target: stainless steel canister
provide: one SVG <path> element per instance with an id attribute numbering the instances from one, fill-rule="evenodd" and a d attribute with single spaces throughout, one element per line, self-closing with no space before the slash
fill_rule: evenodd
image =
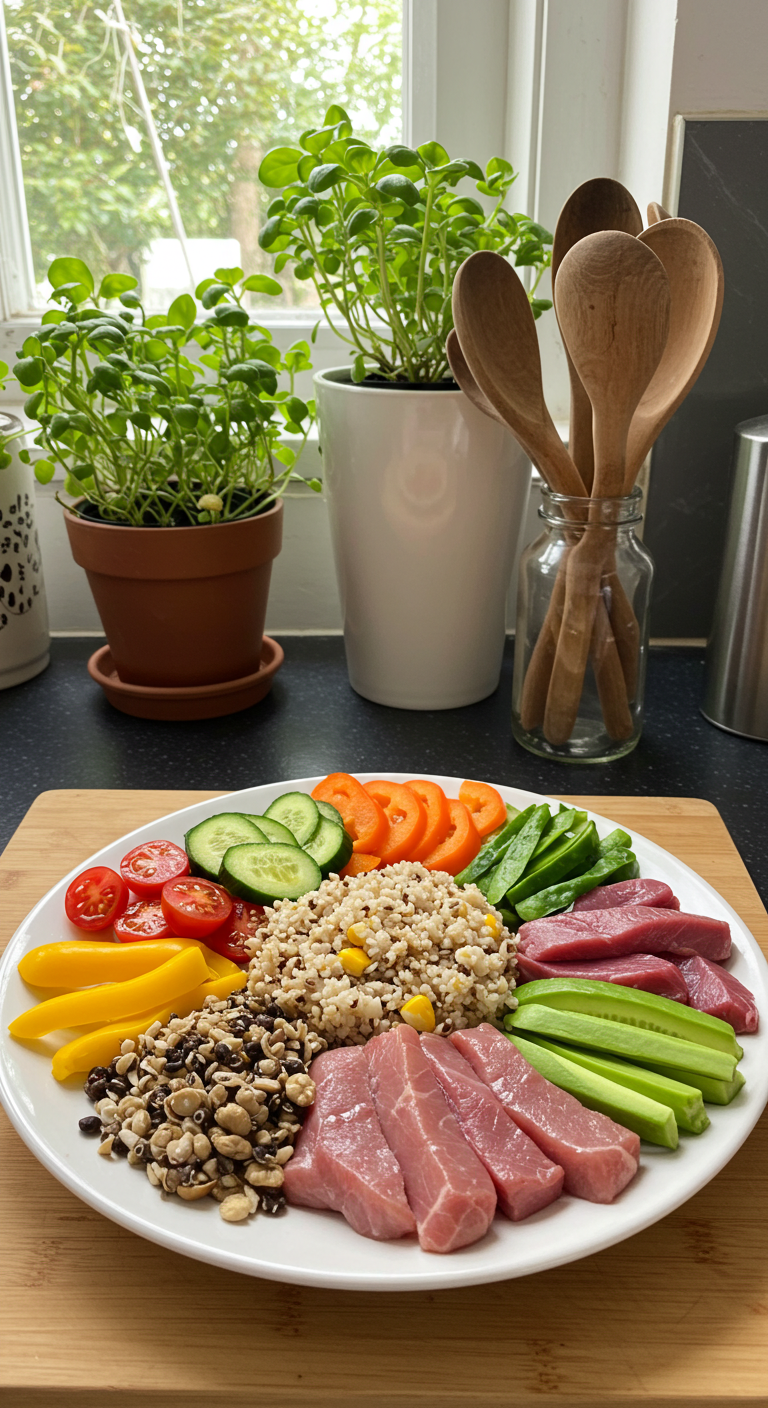
<path id="1" fill-rule="evenodd" d="M 709 721 L 729 731 L 757 739 L 768 740 L 768 415 L 740 423 L 736 428 L 733 483 L 725 551 L 711 637 L 708 644 L 705 694 L 702 712 Z"/>

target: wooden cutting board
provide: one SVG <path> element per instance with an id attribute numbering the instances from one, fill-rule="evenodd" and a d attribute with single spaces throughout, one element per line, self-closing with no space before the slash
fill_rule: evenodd
<path id="1" fill-rule="evenodd" d="M 82 1204 L 39 1165 L 2 1116 L 0 1159 L 0 1400 L 5 1408 L 156 1408 L 330 1408 L 338 1403 L 363 1408 L 402 1408 L 415 1404 L 527 1408 L 641 1404 L 650 1408 L 725 1408 L 768 1404 L 768 1116 L 722 1173 L 677 1212 L 620 1245 L 570 1265 L 522 1279 L 461 1290 L 406 1294 L 337 1293 L 255 1280 L 180 1257 L 119 1228 Z M 68 870 L 128 830 L 216 793 L 109 790 L 47 792 L 37 799 L 2 857 L 0 942 L 3 946 L 31 906 Z M 562 798 L 610 816 L 665 847 L 710 881 L 737 910 L 768 954 L 768 917 L 716 809 L 699 799 L 594 797 Z"/>

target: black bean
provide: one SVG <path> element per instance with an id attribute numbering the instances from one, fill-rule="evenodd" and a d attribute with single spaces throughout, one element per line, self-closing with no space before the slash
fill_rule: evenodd
<path id="1" fill-rule="evenodd" d="M 110 1081 L 107 1087 L 108 1093 L 121 1097 L 127 1093 L 129 1088 L 129 1083 L 121 1077 L 117 1077 Z"/>
<path id="2" fill-rule="evenodd" d="M 271 1006 L 266 1013 L 259 1017 L 259 1025 L 269 1032 L 273 1031 L 274 1027 L 274 1018 L 281 1015 L 279 1009 L 275 1006 Z"/>
<path id="3" fill-rule="evenodd" d="M 165 1069 L 165 1074 L 174 1074 L 182 1070 L 183 1064 L 182 1060 L 179 1058 L 167 1062 Z"/>
<path id="4" fill-rule="evenodd" d="M 192 1121 L 202 1129 L 208 1128 L 212 1121 L 212 1116 L 209 1110 L 201 1106 L 192 1116 Z"/>
<path id="5" fill-rule="evenodd" d="M 260 1042 L 254 1041 L 250 1041 L 245 1044 L 243 1049 L 245 1056 L 252 1062 L 256 1062 L 262 1059 L 263 1054 Z"/>
<path id="6" fill-rule="evenodd" d="M 98 1115 L 84 1116 L 79 1121 L 79 1128 L 84 1134 L 91 1135 L 96 1135 L 101 1133 L 101 1120 Z"/>
<path id="7" fill-rule="evenodd" d="M 219 1171 L 222 1175 L 234 1173 L 234 1160 L 220 1154 L 216 1154 Z"/>
<path id="8" fill-rule="evenodd" d="M 116 1137 L 113 1142 L 112 1151 L 115 1154 L 120 1157 L 127 1157 L 129 1150 L 122 1140 Z"/>
<path id="9" fill-rule="evenodd" d="M 95 1080 L 107 1080 L 111 1072 L 106 1068 L 102 1066 L 94 1066 L 89 1072 L 87 1082 Z"/>
<path id="10" fill-rule="evenodd" d="M 214 1048 L 213 1054 L 217 1062 L 223 1065 L 228 1065 L 233 1055 L 231 1048 L 225 1042 L 218 1042 Z"/>
<path id="11" fill-rule="evenodd" d="M 229 1068 L 233 1073 L 241 1073 L 248 1069 L 247 1064 L 237 1052 L 230 1057 Z"/>
<path id="12" fill-rule="evenodd" d="M 104 1097 L 107 1092 L 107 1083 L 103 1080 L 98 1080 L 92 1083 L 87 1082 L 84 1088 L 86 1096 L 94 1103 Z"/>
<path id="13" fill-rule="evenodd" d="M 285 1195 L 275 1190 L 269 1189 L 261 1189 L 260 1193 L 261 1205 L 263 1210 L 267 1215 L 274 1216 L 280 1214 L 284 1209 L 286 1205 Z"/>
<path id="14" fill-rule="evenodd" d="M 285 1059 L 283 1063 L 285 1071 L 289 1074 L 293 1074 L 304 1073 L 305 1069 L 304 1062 L 295 1058 Z"/>

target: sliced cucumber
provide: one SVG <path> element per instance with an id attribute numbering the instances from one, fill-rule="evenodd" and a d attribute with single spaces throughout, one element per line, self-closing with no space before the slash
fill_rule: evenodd
<path id="1" fill-rule="evenodd" d="M 344 823 L 341 813 L 333 806 L 329 803 L 319 799 L 315 799 L 318 810 L 322 817 L 343 827 Z"/>
<path id="2" fill-rule="evenodd" d="M 537 980 L 525 985 L 517 992 L 519 1004 L 536 1003 L 626 1023 L 724 1051 L 738 1059 L 743 1056 L 743 1049 L 736 1040 L 732 1026 L 723 1020 L 659 995 L 598 980 L 567 978 Z"/>
<path id="3" fill-rule="evenodd" d="M 292 845 L 298 845 L 295 837 L 288 827 L 270 817 L 248 814 L 248 819 L 254 823 L 264 835 L 268 841 Z"/>
<path id="4" fill-rule="evenodd" d="M 245 815 L 238 813 L 220 813 L 209 818 L 189 830 L 185 836 L 185 847 L 190 863 L 191 873 L 217 881 L 222 858 L 230 847 L 237 844 L 263 842 L 267 839 L 264 833 Z"/>
<path id="5" fill-rule="evenodd" d="M 292 833 L 298 846 L 303 848 L 319 828 L 320 814 L 316 803 L 309 795 L 299 792 L 292 792 L 280 796 L 266 809 L 265 816 L 274 820 L 286 827 Z"/>
<path id="6" fill-rule="evenodd" d="M 280 843 L 267 842 L 262 844 L 235 844 L 224 854 L 218 879 L 231 893 L 253 903 L 270 905 L 277 899 L 297 899 L 317 889 L 323 878 L 317 862 L 301 848 Z"/>
<path id="7" fill-rule="evenodd" d="M 353 840 L 342 826 L 322 816 L 318 830 L 304 848 L 320 867 L 323 877 L 331 873 L 338 874 L 350 859 L 353 849 Z"/>

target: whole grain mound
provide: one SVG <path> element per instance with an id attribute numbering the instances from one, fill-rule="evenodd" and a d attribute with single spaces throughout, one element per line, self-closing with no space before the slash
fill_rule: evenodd
<path id="1" fill-rule="evenodd" d="M 333 875 L 299 901 L 276 901 L 258 935 L 250 944 L 249 992 L 259 1003 L 276 1003 L 290 1020 L 301 1018 L 332 1045 L 361 1043 L 398 1023 L 398 1011 L 409 998 L 423 993 L 433 1004 L 439 1034 L 499 1018 L 515 1006 L 516 940 L 476 886 L 459 887 L 448 873 L 428 871 L 418 863 L 401 862 L 379 871 L 344 879 Z M 339 952 L 354 946 L 369 956 L 371 964 L 359 978 L 345 972 Z"/>

